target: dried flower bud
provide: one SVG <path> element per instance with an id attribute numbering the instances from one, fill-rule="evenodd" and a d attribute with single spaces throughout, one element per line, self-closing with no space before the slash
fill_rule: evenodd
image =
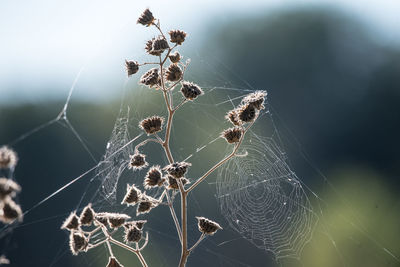
<path id="1" fill-rule="evenodd" d="M 91 206 L 91 203 L 89 203 L 82 211 L 79 218 L 79 221 L 81 225 L 85 225 L 90 226 L 94 220 L 95 214 L 95 213 Z"/>
<path id="2" fill-rule="evenodd" d="M 104 226 L 109 227 L 108 214 L 104 212 L 100 213 L 96 213 L 95 216 L 95 222 L 94 220 L 95 225 L 102 226 Z"/>
<path id="3" fill-rule="evenodd" d="M 70 249 L 73 255 L 77 255 L 80 251 L 85 251 L 88 245 L 88 240 L 86 236 L 82 233 L 80 232 L 72 231 L 70 235 L 69 241 Z"/>
<path id="4" fill-rule="evenodd" d="M 172 30 L 170 32 L 169 30 L 170 37 L 170 41 L 173 43 L 177 43 L 175 44 L 181 45 L 185 40 L 186 35 L 187 35 L 184 31 L 178 30 Z"/>
<path id="5" fill-rule="evenodd" d="M 128 77 L 138 72 L 139 68 L 139 63 L 136 61 L 131 61 L 125 60 L 125 64 L 128 76 Z"/>
<path id="6" fill-rule="evenodd" d="M 109 213 L 108 220 L 111 227 L 112 228 L 118 228 L 122 226 L 129 218 L 131 217 L 125 214 L 115 213 Z"/>
<path id="7" fill-rule="evenodd" d="M 133 185 L 131 187 L 128 183 L 127 186 L 127 191 L 121 204 L 134 205 L 138 202 L 141 195 L 142 194 L 140 190 Z"/>
<path id="8" fill-rule="evenodd" d="M 156 85 L 159 85 L 160 83 L 160 79 L 159 75 L 158 70 L 157 68 L 153 68 L 149 70 L 144 74 L 142 75 L 139 82 L 150 87 L 151 88 Z"/>
<path id="9" fill-rule="evenodd" d="M 173 163 L 168 165 L 163 168 L 164 170 L 168 172 L 168 174 L 174 177 L 175 178 L 180 178 L 184 176 L 187 171 L 188 167 L 192 165 L 191 164 L 186 162 L 175 162 Z"/>
<path id="10" fill-rule="evenodd" d="M 135 170 L 139 170 L 148 166 L 148 164 L 145 160 L 145 155 L 141 154 L 138 152 L 137 151 L 134 155 L 130 155 L 130 159 L 129 168 L 133 168 Z"/>
<path id="11" fill-rule="evenodd" d="M 168 178 L 168 184 L 169 182 L 168 189 L 180 190 L 179 189 L 178 180 L 173 177 L 169 175 Z M 184 185 L 188 183 L 190 183 L 189 180 L 183 177 L 181 178 L 180 179 L 180 180 L 182 183 Z"/>
<path id="12" fill-rule="evenodd" d="M 240 121 L 245 123 L 254 121 L 258 113 L 258 112 L 254 106 L 250 104 L 246 104 L 238 107 L 238 117 L 240 120 Z"/>
<path id="13" fill-rule="evenodd" d="M 136 243 L 140 241 L 142 237 L 142 231 L 135 226 L 130 226 L 130 227 L 125 229 L 124 241 L 127 243 L 132 243 L 136 242 Z"/>
<path id="14" fill-rule="evenodd" d="M 178 51 L 174 51 L 176 52 L 170 53 L 169 58 L 172 63 L 178 63 L 180 61 L 181 57 L 180 53 Z"/>
<path id="15" fill-rule="evenodd" d="M 151 209 L 157 206 L 158 203 L 156 199 L 153 198 L 143 194 L 141 199 L 138 205 L 137 210 L 137 215 L 144 214 L 150 212 Z"/>
<path id="16" fill-rule="evenodd" d="M 123 267 L 125 266 L 121 265 L 115 257 L 109 257 L 109 259 L 108 263 L 106 267 Z"/>
<path id="17" fill-rule="evenodd" d="M 137 21 L 138 24 L 141 24 L 145 26 L 151 26 L 155 19 L 152 13 L 149 9 L 146 9 L 140 16 Z"/>
<path id="18" fill-rule="evenodd" d="M 198 220 L 198 228 L 201 233 L 208 235 L 212 235 L 218 230 L 223 228 L 217 223 L 213 221 L 203 217 L 196 217 Z"/>
<path id="19" fill-rule="evenodd" d="M 131 221 L 127 222 L 124 224 L 124 228 L 126 228 L 126 229 L 132 226 L 136 226 L 138 229 L 142 230 L 145 223 L 147 223 L 147 220 L 140 220 L 136 221 Z"/>
<path id="20" fill-rule="evenodd" d="M 255 92 L 248 95 L 244 98 L 243 97 L 242 103 L 245 104 L 253 105 L 257 110 L 260 110 L 265 108 L 263 104 L 267 95 L 267 92 L 265 91 L 255 91 Z"/>
<path id="21" fill-rule="evenodd" d="M 240 127 L 235 127 L 222 131 L 224 132 L 220 135 L 225 138 L 228 143 L 235 143 L 239 142 L 244 130 Z"/>
<path id="22" fill-rule="evenodd" d="M 203 94 L 203 92 L 201 88 L 197 85 L 191 82 L 183 81 L 182 83 L 181 92 L 184 97 L 188 100 L 193 100 L 199 96 Z"/>
<path id="23" fill-rule="evenodd" d="M 168 68 L 166 72 L 166 79 L 169 81 L 173 82 L 177 81 L 182 78 L 183 73 L 181 68 L 176 64 L 171 64 Z"/>
<path id="24" fill-rule="evenodd" d="M 227 115 L 224 117 L 227 119 L 234 125 L 239 126 L 241 125 L 240 121 L 238 117 L 237 110 L 234 109 L 234 110 L 229 111 Z"/>
<path id="25" fill-rule="evenodd" d="M 144 182 L 144 185 L 146 189 L 147 189 L 158 186 L 162 186 L 164 181 L 163 177 L 162 179 L 162 174 L 160 168 L 160 166 L 152 166 L 154 167 L 150 168 L 146 175 Z"/>
<path id="26" fill-rule="evenodd" d="M 71 213 L 64 222 L 61 227 L 61 229 L 73 230 L 77 230 L 78 229 L 80 225 L 78 216 L 76 215 L 75 211 Z"/>
<path id="27" fill-rule="evenodd" d="M 154 38 L 146 42 L 146 44 L 145 49 L 148 54 L 156 56 L 160 56 L 165 50 L 169 48 L 168 42 L 161 36 Z"/>
<path id="28" fill-rule="evenodd" d="M 15 152 L 11 149 L 6 146 L 2 146 L 1 148 L 0 146 L 0 170 L 1 168 L 8 169 L 13 169 L 17 163 L 18 159 L 18 158 Z"/>
<path id="29" fill-rule="evenodd" d="M 153 117 L 149 117 L 143 120 L 139 123 L 139 127 L 145 131 L 148 135 L 156 133 L 162 130 L 162 126 L 165 118 L 157 116 L 151 116 Z"/>
<path id="30" fill-rule="evenodd" d="M 13 201 L 12 199 L 8 198 L 7 200 L 2 203 L 2 207 L 0 211 L 0 220 L 4 223 L 9 224 L 13 222 L 17 219 L 18 221 L 22 221 L 23 215 L 22 211 L 20 206 Z"/>
<path id="31" fill-rule="evenodd" d="M 16 193 L 20 191 L 21 189 L 21 188 L 16 182 L 11 179 L 10 179 L 3 177 L 4 178 L 0 178 L 0 199 L 4 199 L 6 197 L 14 197 Z"/>

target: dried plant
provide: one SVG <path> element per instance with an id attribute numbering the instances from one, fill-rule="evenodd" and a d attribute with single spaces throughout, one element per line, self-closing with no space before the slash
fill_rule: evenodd
<path id="1" fill-rule="evenodd" d="M 156 165 L 149 168 L 143 182 L 145 190 L 143 192 L 134 185 L 127 185 L 126 193 L 121 203 L 128 206 L 136 206 L 136 215 L 146 214 L 161 204 L 168 206 L 175 225 L 181 248 L 179 267 L 185 266 L 189 255 L 200 243 L 203 239 L 214 234 L 223 228 L 217 223 L 204 217 L 197 217 L 200 236 L 197 241 L 189 247 L 187 221 L 188 195 L 212 173 L 222 165 L 231 159 L 238 156 L 247 156 L 238 153 L 239 148 L 246 134 L 258 117 L 266 96 L 266 91 L 258 91 L 243 98 L 239 106 L 228 112 L 226 118 L 235 126 L 224 130 L 221 135 L 232 147 L 232 152 L 217 163 L 191 184 L 185 176 L 192 164 L 188 162 L 175 162 L 170 146 L 171 129 L 173 122 L 173 117 L 184 104 L 194 101 L 204 93 L 200 86 L 190 81 L 184 80 L 184 74 L 190 61 L 182 62 L 180 53 L 174 50 L 185 42 L 187 35 L 183 30 L 169 30 L 169 42 L 161 29 L 159 20 L 155 18 L 150 10 L 146 9 L 139 18 L 137 23 L 148 27 L 153 25 L 160 34 L 146 42 L 145 49 L 148 54 L 157 58 L 156 62 L 139 63 L 133 60 L 126 60 L 125 64 L 128 76 L 133 76 L 143 65 L 153 65 L 157 66 L 145 72 L 140 78 L 140 83 L 152 89 L 159 91 L 165 103 L 168 114 L 166 122 L 162 116 L 154 115 L 140 121 L 139 127 L 150 137 L 136 145 L 134 152 L 127 161 L 129 168 L 135 171 L 149 167 L 146 161 L 147 156 L 139 150 L 150 141 L 160 144 L 168 160 L 169 164 L 163 167 Z M 60 228 L 70 231 L 70 244 L 71 252 L 75 255 L 81 252 L 85 252 L 102 244 L 106 244 L 110 255 L 109 260 L 106 266 L 122 266 L 114 255 L 110 244 L 116 245 L 135 253 L 143 267 L 148 266 L 141 252 L 148 243 L 148 233 L 143 234 L 145 220 L 135 221 L 125 214 L 102 212 L 96 213 L 90 203 L 79 216 L 73 211 Z M 172 89 L 179 87 L 183 98 L 178 105 L 173 105 Z M 179 220 L 176 214 L 173 202 L 176 193 L 180 195 L 181 212 Z M 148 190 L 152 188 L 162 188 L 162 194 L 157 198 L 150 196 Z M 113 237 L 119 229 L 123 229 L 123 242 L 119 241 Z M 91 240 L 95 232 L 101 232 L 104 238 Z M 163 132 L 164 139 L 158 135 Z M 166 67 L 168 58 L 171 63 Z"/>

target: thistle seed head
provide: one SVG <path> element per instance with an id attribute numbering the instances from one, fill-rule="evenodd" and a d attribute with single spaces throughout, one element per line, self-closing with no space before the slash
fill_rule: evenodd
<path id="1" fill-rule="evenodd" d="M 123 267 L 125 266 L 121 265 L 115 257 L 109 257 L 109 259 L 108 263 L 106 267 Z"/>
<path id="2" fill-rule="evenodd" d="M 72 231 L 70 230 L 75 230 L 79 229 L 80 224 L 79 219 L 78 215 L 77 217 L 75 210 L 74 212 L 71 212 L 71 213 L 66 219 L 63 224 L 62 223 L 61 229 L 66 229 Z"/>
<path id="3" fill-rule="evenodd" d="M 254 105 L 249 104 L 246 104 L 238 107 L 238 117 L 240 121 L 244 123 L 253 122 L 256 117 L 258 113 L 258 109 L 257 111 Z"/>
<path id="4" fill-rule="evenodd" d="M 142 230 L 145 223 L 147 223 L 147 220 L 139 220 L 137 221 L 131 221 L 127 222 L 124 224 L 124 228 L 126 229 L 132 226 L 136 226 L 138 229 Z"/>
<path id="5" fill-rule="evenodd" d="M 162 36 L 158 36 L 157 38 L 153 38 L 150 40 L 146 42 L 146 44 L 145 49 L 148 54 L 156 56 L 160 56 L 163 52 L 169 48 L 169 46 L 167 40 Z"/>
<path id="6" fill-rule="evenodd" d="M 139 82 L 151 88 L 156 85 L 158 85 L 160 84 L 160 80 L 159 73 L 157 68 L 152 68 L 142 75 Z"/>
<path id="7" fill-rule="evenodd" d="M 196 217 L 198 221 L 198 228 L 201 233 L 208 235 L 212 235 L 218 230 L 223 228 L 217 223 L 213 221 L 203 217 Z"/>
<path id="8" fill-rule="evenodd" d="M 201 88 L 197 85 L 191 82 L 184 81 L 180 84 L 182 84 L 181 91 L 182 95 L 188 100 L 193 100 L 199 96 L 203 94 L 203 92 Z"/>
<path id="9" fill-rule="evenodd" d="M 16 166 L 18 159 L 17 154 L 11 149 L 6 146 L 2 146 L 1 148 L 0 146 L 0 169 L 12 169 Z"/>
<path id="10" fill-rule="evenodd" d="M 180 53 L 178 51 L 174 51 L 176 52 L 170 53 L 169 58 L 172 63 L 178 63 L 180 61 L 181 57 Z"/>
<path id="11" fill-rule="evenodd" d="M 70 237 L 69 240 L 70 249 L 73 255 L 76 255 L 83 250 L 84 252 L 88 245 L 88 240 L 86 236 L 81 232 L 75 231 L 71 231 Z"/>
<path id="12" fill-rule="evenodd" d="M 187 171 L 188 167 L 192 166 L 191 165 L 190 163 L 184 162 L 174 162 L 164 167 L 164 170 L 168 172 L 168 174 L 175 178 L 180 178 L 184 176 Z"/>
<path id="13" fill-rule="evenodd" d="M 234 125 L 236 126 L 240 126 L 241 124 L 241 123 L 238 116 L 237 112 L 238 111 L 234 109 L 234 110 L 229 111 L 225 117 L 228 120 Z"/>
<path id="14" fill-rule="evenodd" d="M 109 215 L 108 220 L 111 227 L 112 228 L 118 228 L 124 225 L 125 222 L 131 217 L 125 214 L 115 213 L 109 213 Z"/>
<path id="15" fill-rule="evenodd" d="M 127 191 L 125 195 L 121 204 L 134 205 L 138 202 L 142 193 L 141 192 L 135 185 L 129 186 L 131 185 L 127 184 Z"/>
<path id="16" fill-rule="evenodd" d="M 183 31 L 179 30 L 171 30 L 170 32 L 169 30 L 170 40 L 171 42 L 180 45 L 185 41 L 185 38 L 187 34 Z"/>
<path id="17" fill-rule="evenodd" d="M 3 177 L 4 178 L 0 178 L 0 199 L 3 199 L 7 197 L 14 197 L 18 191 L 19 192 L 21 189 L 21 188 L 16 182 L 11 179 L 10 179 Z"/>
<path id="18" fill-rule="evenodd" d="M 267 92 L 265 91 L 256 91 L 253 93 L 249 94 L 245 97 L 242 100 L 242 104 L 247 104 L 252 105 L 258 110 L 264 109 L 265 108 L 263 104 L 267 95 Z"/>
<path id="19" fill-rule="evenodd" d="M 149 117 L 143 120 L 139 123 L 139 127 L 142 129 L 149 135 L 156 133 L 162 130 L 162 126 L 165 118 L 157 116 L 151 116 L 153 117 Z"/>
<path id="20" fill-rule="evenodd" d="M 124 241 L 127 243 L 136 243 L 140 241 L 142 237 L 142 231 L 135 226 L 131 226 L 125 229 Z"/>
<path id="21" fill-rule="evenodd" d="M 166 72 L 166 79 L 171 82 L 173 82 L 177 81 L 182 78 L 183 73 L 181 68 L 176 64 L 171 64 L 168 68 Z"/>
<path id="22" fill-rule="evenodd" d="M 137 215 L 144 214 L 150 212 L 151 209 L 157 206 L 158 202 L 153 198 L 143 194 L 141 199 L 138 205 L 137 210 Z"/>
<path id="23" fill-rule="evenodd" d="M 168 176 L 168 189 L 179 190 L 179 187 L 177 179 L 169 175 Z M 180 179 L 183 185 L 190 183 L 189 180 L 184 177 L 180 178 Z"/>
<path id="24" fill-rule="evenodd" d="M 0 211 L 0 221 L 6 224 L 10 224 L 16 220 L 21 221 L 22 221 L 23 215 L 21 207 L 17 204 L 10 198 L 8 198 L 2 203 L 2 207 Z"/>
<path id="25" fill-rule="evenodd" d="M 134 170 L 139 170 L 148 166 L 148 164 L 145 160 L 145 155 L 141 154 L 138 152 L 137 151 L 134 155 L 130 155 L 130 160 L 129 167 L 127 168 L 131 168 Z"/>
<path id="26" fill-rule="evenodd" d="M 146 189 L 153 188 L 151 187 L 162 186 L 164 181 L 164 180 L 162 177 L 160 166 L 152 166 L 154 167 L 150 168 L 146 175 L 146 177 L 144 181 L 144 185 Z"/>
<path id="27" fill-rule="evenodd" d="M 148 27 L 149 26 L 153 23 L 155 19 L 152 13 L 149 9 L 146 9 L 140 16 L 137 21 L 138 24 L 141 24 Z"/>
<path id="28" fill-rule="evenodd" d="M 109 224 L 108 218 L 108 214 L 105 212 L 101 212 L 103 213 L 96 213 L 95 216 L 95 222 L 94 220 L 95 225 L 102 226 L 102 225 L 107 227 L 111 226 Z"/>
<path id="29" fill-rule="evenodd" d="M 82 211 L 79 218 L 79 223 L 82 225 L 90 226 L 93 222 L 94 221 L 95 213 L 93 209 L 92 210 L 92 205 L 90 202 Z"/>
<path id="30" fill-rule="evenodd" d="M 240 141 L 240 137 L 241 138 L 244 131 L 243 128 L 239 127 L 234 127 L 227 129 L 222 132 L 221 136 L 225 138 L 228 143 L 236 143 Z"/>
<path id="31" fill-rule="evenodd" d="M 127 70 L 128 77 L 138 72 L 139 68 L 139 63 L 137 61 L 125 60 L 126 72 Z"/>

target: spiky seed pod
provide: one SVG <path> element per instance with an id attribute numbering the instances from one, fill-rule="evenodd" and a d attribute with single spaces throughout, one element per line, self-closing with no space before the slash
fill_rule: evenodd
<path id="1" fill-rule="evenodd" d="M 138 202 L 140 198 L 142 193 L 141 192 L 135 185 L 129 186 L 131 185 L 127 184 L 127 191 L 121 203 L 121 204 L 134 205 Z"/>
<path id="2" fill-rule="evenodd" d="M 175 178 L 180 178 L 184 176 L 187 171 L 188 167 L 192 166 L 191 165 L 190 163 L 184 162 L 174 162 L 164 167 L 163 169 L 168 172 L 168 174 Z"/>
<path id="3" fill-rule="evenodd" d="M 121 265 L 115 257 L 109 257 L 109 259 L 108 263 L 106 267 L 123 267 L 125 266 Z"/>
<path id="4" fill-rule="evenodd" d="M 170 53 L 169 58 L 172 63 L 178 63 L 180 61 L 181 57 L 180 53 L 178 51 L 174 51 L 176 52 Z"/>
<path id="5" fill-rule="evenodd" d="M 11 179 L 10 179 L 3 177 L 1 178 L 0 179 L 0 199 L 3 199 L 7 197 L 14 197 L 18 191 L 19 192 L 21 189 L 21 188 L 16 182 Z"/>
<path id="6" fill-rule="evenodd" d="M 15 221 L 15 220 L 22 221 L 23 215 L 21 207 L 12 200 L 13 199 L 8 198 L 3 204 L 2 208 L 0 211 L 0 220 L 4 223 L 9 224 Z"/>
<path id="7" fill-rule="evenodd" d="M 253 93 L 249 94 L 241 100 L 243 104 L 248 104 L 252 105 L 258 110 L 264 109 L 265 108 L 263 104 L 267 95 L 267 92 L 265 91 L 256 91 Z"/>
<path id="8" fill-rule="evenodd" d="M 125 222 L 131 217 L 125 214 L 115 213 L 109 213 L 108 216 L 108 220 L 111 228 L 118 228 L 124 225 Z"/>
<path id="9" fill-rule="evenodd" d="M 111 226 L 109 225 L 108 214 L 106 212 L 102 212 L 100 213 L 96 213 L 95 216 L 95 222 L 94 220 L 95 225 L 102 226 L 102 225 L 107 227 Z"/>
<path id="10" fill-rule="evenodd" d="M 239 106 L 238 109 L 238 117 L 241 122 L 245 123 L 254 121 L 258 113 L 258 111 L 253 105 L 249 104 L 244 104 L 246 105 Z"/>
<path id="11" fill-rule="evenodd" d="M 4 168 L 5 169 L 12 169 L 16 166 L 18 159 L 17 154 L 11 149 L 6 146 L 2 146 L 1 148 L 0 146 L 0 169 Z"/>
<path id="12" fill-rule="evenodd" d="M 145 49 L 148 54 L 155 56 L 160 56 L 165 50 L 169 48 L 168 42 L 161 36 L 160 36 L 156 38 L 152 38 L 152 39 L 147 41 L 146 44 Z"/>
<path id="13" fill-rule="evenodd" d="M 228 120 L 234 125 L 236 126 L 240 126 L 241 125 L 240 121 L 238 117 L 237 110 L 234 109 L 234 110 L 229 111 L 225 117 Z"/>
<path id="14" fill-rule="evenodd" d="M 151 116 L 153 117 L 149 117 L 143 120 L 139 123 L 139 127 L 142 129 L 149 135 L 156 133 L 162 130 L 162 126 L 164 122 L 164 118 L 163 117 L 155 116 Z"/>
<path id="15" fill-rule="evenodd" d="M 72 231 L 70 235 L 69 241 L 70 249 L 73 255 L 77 255 L 80 251 L 85 251 L 88 245 L 88 240 L 87 238 L 82 232 Z"/>
<path id="16" fill-rule="evenodd" d="M 92 207 L 90 202 L 82 211 L 80 215 L 79 220 L 80 224 L 83 225 L 89 226 L 93 223 L 95 215 L 95 213 Z"/>
<path id="17" fill-rule="evenodd" d="M 128 76 L 128 77 L 138 72 L 139 68 L 139 63 L 136 61 L 128 60 L 130 61 L 126 60 L 125 59 L 125 64 Z"/>
<path id="18" fill-rule="evenodd" d="M 144 185 L 146 189 L 147 189 L 158 186 L 162 186 L 164 179 L 162 178 L 162 174 L 160 168 L 160 166 L 152 166 L 154 167 L 150 168 L 146 175 L 144 182 Z"/>
<path id="19" fill-rule="evenodd" d="M 71 213 L 64 222 L 61 227 L 61 229 L 74 230 L 80 229 L 79 228 L 80 224 L 79 219 L 78 215 L 77 217 L 75 210 L 74 212 L 71 212 Z"/>
<path id="20" fill-rule="evenodd" d="M 239 127 L 235 127 L 227 129 L 222 132 L 221 136 L 225 138 L 228 143 L 236 143 L 240 141 L 240 137 L 241 138 L 244 131 L 243 128 Z"/>
<path id="21" fill-rule="evenodd" d="M 151 88 L 154 86 L 159 84 L 160 83 L 160 79 L 158 70 L 157 68 L 153 68 L 149 70 L 144 74 L 142 75 L 139 82 L 150 87 Z"/>
<path id="22" fill-rule="evenodd" d="M 179 190 L 178 180 L 173 177 L 169 175 L 168 176 L 168 189 Z M 184 177 L 180 178 L 180 180 L 181 181 L 183 185 L 190 183 L 189 180 Z"/>
<path id="23" fill-rule="evenodd" d="M 136 226 L 138 229 L 142 230 L 145 223 L 147 223 L 147 220 L 139 220 L 137 221 L 131 221 L 127 222 L 124 224 L 124 228 L 126 229 L 132 226 Z"/>
<path id="24" fill-rule="evenodd" d="M 137 151 L 134 155 L 130 155 L 130 160 L 129 167 L 127 168 L 132 168 L 135 170 L 139 170 L 148 166 L 148 164 L 145 159 L 145 155 L 141 154 L 138 152 Z"/>
<path id="25" fill-rule="evenodd" d="M 182 78 L 183 73 L 181 68 L 176 64 L 171 64 L 168 68 L 166 72 L 166 79 L 169 81 L 173 82 L 177 81 Z"/>
<path id="26" fill-rule="evenodd" d="M 171 42 L 180 45 L 185 41 L 186 34 L 187 36 L 186 32 L 179 30 L 171 30 L 170 32 L 169 30 L 170 40 Z"/>
<path id="27" fill-rule="evenodd" d="M 152 13 L 149 9 L 146 9 L 140 16 L 137 21 L 138 24 L 141 24 L 148 27 L 149 26 L 153 23 L 155 19 Z"/>
<path id="28" fill-rule="evenodd" d="M 150 212 L 151 209 L 157 206 L 157 200 L 146 195 L 142 195 L 142 197 L 138 205 L 137 210 L 137 215 L 144 214 Z"/>
<path id="29" fill-rule="evenodd" d="M 193 100 L 199 96 L 203 94 L 203 92 L 201 88 L 197 85 L 191 82 L 184 81 L 180 84 L 182 84 L 181 91 L 182 95 L 188 100 Z"/>
<path id="30" fill-rule="evenodd" d="M 208 235 L 212 235 L 218 230 L 223 228 L 217 223 L 213 221 L 203 217 L 196 217 L 198 221 L 198 228 L 201 233 Z"/>
<path id="31" fill-rule="evenodd" d="M 142 231 L 138 228 L 137 227 L 132 225 L 128 228 L 125 229 L 124 241 L 127 243 L 136 243 L 140 241 L 142 237 Z"/>

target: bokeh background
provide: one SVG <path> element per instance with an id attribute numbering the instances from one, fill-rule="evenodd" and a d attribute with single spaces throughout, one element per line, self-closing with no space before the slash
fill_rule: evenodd
<path id="1" fill-rule="evenodd" d="M 27 210 L 53 192 L 94 165 L 101 158 L 121 106 L 121 100 L 131 108 L 133 129 L 138 120 L 154 111 L 161 112 L 161 102 L 156 93 L 137 85 L 137 76 L 127 80 L 123 64 L 125 58 L 147 60 L 143 47 L 144 42 L 156 34 L 155 30 L 136 25 L 137 16 L 148 6 L 161 21 L 164 29 L 182 28 L 190 35 L 180 51 L 192 60 L 187 77 L 206 88 L 216 87 L 214 99 L 207 98 L 214 104 L 243 93 L 243 89 L 268 89 L 270 109 L 292 168 L 312 192 L 308 192 L 323 222 L 317 225 L 313 238 L 303 251 L 300 258 L 276 261 L 270 253 L 258 249 L 229 229 L 207 241 L 189 259 L 188 266 L 342 266 L 399 266 L 400 206 L 399 172 L 400 126 L 400 2 L 394 1 L 214 1 L 148 1 L 41 1 L 1 1 L 0 9 L 0 144 L 8 144 L 18 152 L 20 159 L 15 175 L 23 190 L 18 199 L 23 209 Z M 78 203 L 83 192 L 91 196 L 96 194 L 96 183 L 89 184 L 88 176 L 28 213 L 23 222 L 8 235 L 2 226 L 1 253 L 11 259 L 11 266 L 105 266 L 107 256 L 104 247 L 74 258 L 68 251 L 67 234 L 58 229 L 64 218 Z M 225 113 L 223 104 L 197 113 L 201 103 L 187 108 L 177 126 L 190 124 L 183 132 L 175 131 L 175 139 L 195 138 L 194 142 L 173 143 L 183 156 L 219 133 L 221 125 L 208 123 L 218 112 Z M 163 220 L 170 215 L 160 207 L 150 227 L 152 245 L 145 253 L 151 266 L 174 266 L 179 254 L 173 226 Z M 214 176 L 195 193 L 194 217 L 200 211 L 229 227 L 219 212 L 215 195 Z M 63 108 L 72 84 L 78 78 L 67 111 L 68 122 L 59 120 L 34 133 L 28 132 L 56 118 Z M 200 154 L 199 160 L 220 157 L 222 142 Z M 133 256 L 117 249 L 124 266 L 138 266 Z M 93 160 L 73 133 L 74 128 L 93 155 Z M 129 175 L 120 180 L 121 189 L 129 179 Z"/>

